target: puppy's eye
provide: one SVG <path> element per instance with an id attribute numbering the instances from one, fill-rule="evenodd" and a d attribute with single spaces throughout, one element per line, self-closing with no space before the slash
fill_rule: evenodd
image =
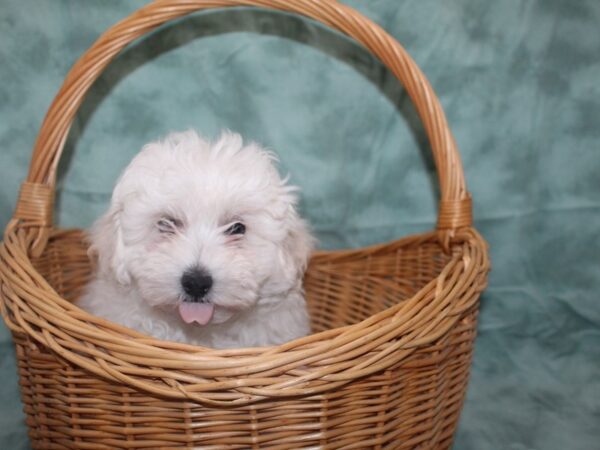
<path id="1" fill-rule="evenodd" d="M 225 231 L 225 234 L 230 235 L 241 235 L 245 234 L 246 228 L 244 224 L 240 222 L 237 222 L 233 224 Z"/>
<path id="2" fill-rule="evenodd" d="M 182 222 L 174 218 L 170 217 L 161 217 L 156 224 L 158 231 L 163 234 L 173 234 L 182 226 Z"/>

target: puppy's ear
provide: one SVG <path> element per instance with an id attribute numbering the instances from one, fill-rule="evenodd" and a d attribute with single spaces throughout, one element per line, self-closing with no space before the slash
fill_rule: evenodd
<path id="1" fill-rule="evenodd" d="M 280 248 L 280 259 L 282 263 L 282 270 L 285 277 L 292 284 L 301 279 L 307 266 L 310 255 L 315 245 L 315 240 L 308 231 L 306 223 L 299 217 L 294 208 L 290 205 L 290 209 L 285 220 L 288 233 Z"/>
<path id="2" fill-rule="evenodd" d="M 91 245 L 88 251 L 90 255 L 97 254 L 98 262 L 98 271 L 114 277 L 121 285 L 128 285 L 131 281 L 130 275 L 127 269 L 125 255 L 125 248 L 121 224 L 121 208 L 117 205 L 113 204 L 107 213 L 100 218 L 93 226 L 91 234 Z"/>

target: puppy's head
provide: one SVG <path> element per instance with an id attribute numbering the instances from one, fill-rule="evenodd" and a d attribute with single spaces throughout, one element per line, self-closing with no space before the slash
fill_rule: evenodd
<path id="1" fill-rule="evenodd" d="M 98 256 L 98 269 L 102 275 L 138 290 L 143 300 L 156 307 L 171 308 L 186 322 L 219 323 L 226 321 L 238 311 L 253 307 L 258 300 L 267 302 L 299 286 L 313 242 L 296 211 L 294 189 L 281 179 L 274 165 L 274 156 L 253 144 L 243 145 L 241 136 L 225 132 L 216 143 L 208 143 L 191 131 L 168 136 L 164 141 L 149 144 L 137 155 L 123 173 L 114 190 L 109 211 L 98 220 L 92 232 L 92 249 Z"/>

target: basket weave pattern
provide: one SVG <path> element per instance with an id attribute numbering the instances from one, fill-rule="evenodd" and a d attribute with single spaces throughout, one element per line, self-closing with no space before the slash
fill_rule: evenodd
<path id="1" fill-rule="evenodd" d="M 476 326 L 479 295 L 485 286 L 489 267 L 486 244 L 471 226 L 471 201 L 465 185 L 460 159 L 441 107 L 426 79 L 402 47 L 379 27 L 346 6 L 330 0 L 214 0 L 163 0 L 154 2 L 107 31 L 73 67 L 46 116 L 36 143 L 27 181 L 23 185 L 13 220 L 8 224 L 0 250 L 1 310 L 16 344 L 23 402 L 33 448 L 264 448 L 283 449 L 312 448 L 450 448 L 466 388 Z M 437 227 L 434 231 L 363 249 L 314 253 L 304 282 L 315 334 L 276 347 L 227 350 L 216 350 L 158 341 L 86 313 L 72 304 L 93 274 L 93 265 L 86 253 L 85 234 L 80 230 L 60 230 L 51 223 L 56 169 L 71 122 L 90 85 L 124 46 L 165 22 L 200 9 L 253 4 L 309 16 L 352 36 L 380 58 L 405 86 L 415 104 L 429 136 L 440 181 L 441 196 Z"/>

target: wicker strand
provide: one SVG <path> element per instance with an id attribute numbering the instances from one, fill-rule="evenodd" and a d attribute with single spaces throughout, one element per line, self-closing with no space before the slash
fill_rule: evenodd
<path id="1" fill-rule="evenodd" d="M 41 226 L 50 226 L 52 223 L 52 211 L 53 207 L 54 191 L 50 186 L 37 183 L 24 182 L 21 187 L 16 209 L 13 217 L 17 219 L 38 224 Z"/>
<path id="2" fill-rule="evenodd" d="M 472 202 L 470 197 L 456 201 L 446 200 L 440 200 L 437 229 L 442 230 L 448 229 L 453 230 L 470 226 L 472 222 Z"/>

